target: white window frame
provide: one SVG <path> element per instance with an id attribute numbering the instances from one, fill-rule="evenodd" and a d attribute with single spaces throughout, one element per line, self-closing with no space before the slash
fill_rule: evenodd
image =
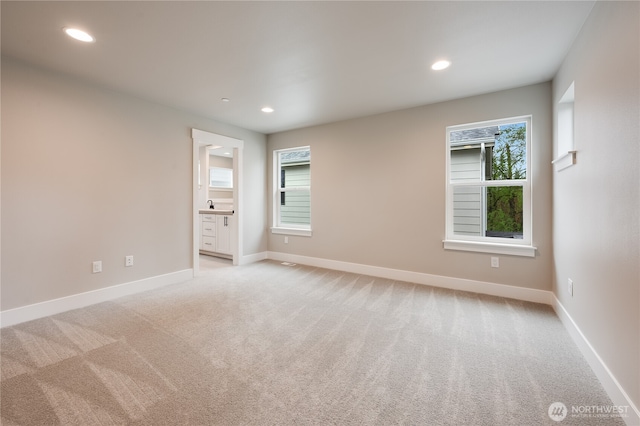
<path id="1" fill-rule="evenodd" d="M 574 133 L 574 113 L 575 83 L 572 82 L 561 98 L 557 105 L 556 116 L 557 140 L 557 148 L 556 159 L 551 162 L 557 172 L 576 164 L 576 157 Z"/>
<path id="2" fill-rule="evenodd" d="M 448 126 L 446 130 L 446 236 L 443 244 L 445 249 L 532 257 L 536 256 L 536 248 L 532 244 L 532 172 L 531 168 L 532 160 L 531 138 L 532 132 L 532 117 L 529 115 L 460 125 Z M 451 180 L 451 145 L 450 136 L 451 132 L 471 129 L 480 127 L 499 126 L 518 123 L 526 122 L 526 179 L 493 181 L 481 180 Z M 479 186 L 485 188 L 507 186 L 518 186 L 523 188 L 523 239 L 518 239 L 454 234 L 453 219 L 454 212 L 453 199 L 454 188 L 460 186 Z"/>
<path id="3" fill-rule="evenodd" d="M 280 154 L 290 152 L 304 150 L 310 150 L 310 146 L 302 146 L 298 147 L 276 150 L 273 151 L 273 225 L 270 231 L 274 234 L 278 234 L 304 236 L 312 236 L 311 219 L 309 224 L 299 224 L 281 223 L 280 218 L 281 214 L 280 207 L 281 194 L 285 192 L 296 191 L 307 191 L 311 199 L 311 185 L 302 187 L 293 187 L 281 188 L 281 173 Z"/>

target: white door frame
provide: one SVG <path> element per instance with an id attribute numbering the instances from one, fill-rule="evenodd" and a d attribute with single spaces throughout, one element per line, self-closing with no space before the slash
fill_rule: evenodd
<path id="1" fill-rule="evenodd" d="M 234 186 L 233 190 L 234 208 L 234 218 L 231 231 L 232 239 L 232 248 L 233 265 L 239 265 L 243 250 L 243 205 L 242 201 L 243 187 L 243 149 L 244 141 L 226 136 L 200 130 L 192 128 L 193 150 L 193 181 L 192 185 L 193 221 L 193 240 L 192 263 L 194 276 L 199 276 L 199 262 L 200 220 L 199 211 L 203 206 L 199 206 L 199 190 L 198 186 L 199 170 L 199 150 L 200 146 L 215 145 L 222 146 L 233 149 L 233 178 Z M 202 184 L 207 185 L 207 181 Z"/>

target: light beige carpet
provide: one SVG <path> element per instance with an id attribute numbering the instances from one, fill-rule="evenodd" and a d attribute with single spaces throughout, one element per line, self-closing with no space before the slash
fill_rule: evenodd
<path id="1" fill-rule="evenodd" d="M 405 283 L 303 266 L 284 266 L 276 262 L 266 261 L 244 266 L 219 268 L 207 275 L 191 281 L 6 328 L 1 330 L 1 417 L 3 425 L 100 425 L 123 424 L 160 425 L 366 425 L 370 424 L 449 425 L 623 425 L 619 418 L 576 418 L 569 415 L 560 424 L 549 419 L 549 404 L 560 401 L 567 406 L 611 406 L 610 400 L 549 306 Z"/>

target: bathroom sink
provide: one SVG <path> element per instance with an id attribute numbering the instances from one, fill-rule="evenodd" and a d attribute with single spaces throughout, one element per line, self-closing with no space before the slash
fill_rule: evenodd
<path id="1" fill-rule="evenodd" d="M 234 213 L 234 210 L 218 209 L 212 209 L 206 208 L 208 209 L 201 209 L 200 208 L 199 213 L 204 214 L 224 214 L 229 215 Z"/>

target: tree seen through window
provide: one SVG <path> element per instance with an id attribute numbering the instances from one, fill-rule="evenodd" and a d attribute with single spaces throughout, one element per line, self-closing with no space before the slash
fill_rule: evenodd
<path id="1" fill-rule="evenodd" d="M 523 186 L 495 186 L 486 188 L 487 194 L 487 217 L 486 236 L 512 237 L 521 237 L 523 230 Z M 495 181 L 516 180 L 526 179 L 526 127 L 524 123 L 518 123 L 500 127 L 500 132 L 496 137 L 491 160 L 491 179 Z"/>

